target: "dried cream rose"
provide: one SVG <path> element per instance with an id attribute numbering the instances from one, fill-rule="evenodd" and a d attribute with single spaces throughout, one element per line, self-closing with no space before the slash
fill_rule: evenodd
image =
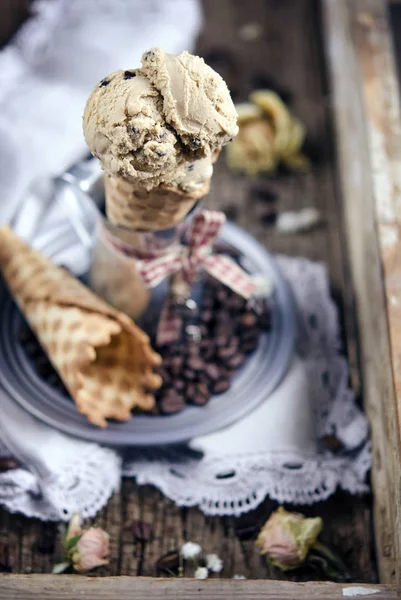
<path id="1" fill-rule="evenodd" d="M 256 541 L 257 546 L 260 548 L 262 554 L 265 554 L 271 563 L 283 570 L 287 570 L 295 568 L 301 565 L 304 561 L 309 551 L 314 545 L 323 527 L 323 523 L 321 517 L 313 518 L 305 518 L 302 514 L 287 512 L 283 507 L 279 507 L 270 517 L 261 530 Z"/>
<path id="2" fill-rule="evenodd" d="M 74 569 L 77 571 L 82 573 L 102 565 L 108 564 L 109 561 L 105 558 L 109 553 L 109 535 L 100 528 L 94 527 L 86 531 L 84 531 L 80 539 L 75 547 L 71 557 Z"/>
<path id="3" fill-rule="evenodd" d="M 69 523 L 67 532 L 66 537 L 66 542 L 67 542 L 77 536 L 82 534 L 83 532 L 81 525 L 81 519 L 79 513 L 75 513 L 71 518 L 70 522 Z"/>

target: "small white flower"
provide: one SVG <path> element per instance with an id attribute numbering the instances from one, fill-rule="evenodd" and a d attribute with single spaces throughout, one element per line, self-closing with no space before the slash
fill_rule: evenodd
<path id="1" fill-rule="evenodd" d="M 181 554 L 184 559 L 193 559 L 197 557 L 201 554 L 202 550 L 201 546 L 199 544 L 191 542 L 186 542 L 181 548 Z"/>
<path id="2" fill-rule="evenodd" d="M 206 565 L 209 570 L 215 573 L 219 573 L 222 571 L 223 567 L 223 562 L 217 554 L 209 554 L 205 556 L 206 561 Z"/>
<path id="3" fill-rule="evenodd" d="M 245 580 L 247 579 L 244 575 L 240 575 L 236 574 L 231 578 L 234 580 Z"/>
<path id="4" fill-rule="evenodd" d="M 208 569 L 205 567 L 199 567 L 195 570 L 194 577 L 199 580 L 204 580 L 208 578 L 208 573 L 209 575 Z"/>

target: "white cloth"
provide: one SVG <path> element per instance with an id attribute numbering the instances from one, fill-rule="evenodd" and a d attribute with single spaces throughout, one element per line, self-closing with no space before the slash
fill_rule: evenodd
<path id="1" fill-rule="evenodd" d="M 366 475 L 372 461 L 367 420 L 357 405 L 353 394 L 348 385 L 348 371 L 346 362 L 339 352 L 340 344 L 336 309 L 330 297 L 326 272 L 324 266 L 302 259 L 280 258 L 280 264 L 291 285 L 298 305 L 299 331 L 296 356 L 285 380 L 271 396 L 247 417 L 222 431 L 193 440 L 188 446 L 154 449 L 131 449 L 121 456 L 115 451 L 68 437 L 37 421 L 9 399 L 0 420 L 1 454 L 12 454 L 27 467 L 0 475 L 0 500 L 9 510 L 44 519 L 67 519 L 77 510 L 84 516 L 94 516 L 118 485 L 122 475 L 136 477 L 138 484 L 152 484 L 181 506 L 198 506 L 208 515 L 237 515 L 255 508 L 267 495 L 281 502 L 308 504 L 325 499 L 339 487 L 353 493 L 361 493 L 367 490 Z M 324 435 L 334 435 L 344 445 L 337 454 L 326 449 L 319 441 Z"/>

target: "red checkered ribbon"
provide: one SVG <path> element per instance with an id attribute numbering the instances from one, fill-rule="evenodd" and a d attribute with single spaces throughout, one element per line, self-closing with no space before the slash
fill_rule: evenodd
<path id="1" fill-rule="evenodd" d="M 164 306 L 160 318 L 157 336 L 157 342 L 162 345 L 175 341 L 179 338 L 182 327 L 182 319 L 174 309 L 178 299 L 185 300 L 190 294 L 191 287 L 196 278 L 198 272 L 201 268 L 238 294 L 247 299 L 251 297 L 255 290 L 256 286 L 249 275 L 236 263 L 228 257 L 220 254 L 212 254 L 213 245 L 221 228 L 225 222 L 225 214 L 219 211 L 204 211 L 199 213 L 194 217 L 187 235 L 187 245 L 179 245 L 170 249 L 160 256 L 150 255 L 145 257 L 135 256 L 135 265 L 144 282 L 146 287 L 152 288 L 156 286 L 168 276 L 172 275 L 171 288 L 171 294 Z"/>

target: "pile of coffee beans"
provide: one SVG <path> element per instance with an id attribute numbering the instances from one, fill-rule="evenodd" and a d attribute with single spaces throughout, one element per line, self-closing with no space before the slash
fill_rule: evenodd
<path id="1" fill-rule="evenodd" d="M 199 340 L 184 336 L 182 340 L 164 347 L 156 348 L 163 358 L 163 363 L 158 369 L 163 379 L 163 385 L 156 395 L 156 406 L 152 414 L 171 414 L 179 412 L 188 404 L 201 406 L 206 404 L 213 395 L 222 394 L 228 390 L 233 376 L 239 367 L 246 361 L 247 355 L 257 348 L 261 332 L 270 328 L 270 312 L 267 300 L 260 299 L 247 302 L 220 283 L 210 279 L 205 284 L 197 322 L 191 324 L 200 334 Z M 68 392 L 27 323 L 23 322 L 19 334 L 19 340 L 26 353 L 32 361 L 36 371 L 49 385 L 68 396 Z"/>
<path id="2" fill-rule="evenodd" d="M 157 403 L 154 414 L 173 414 L 183 409 L 186 404 L 205 405 L 212 396 L 226 392 L 230 387 L 232 378 L 236 371 L 246 361 L 247 355 L 257 348 L 261 332 L 270 328 L 270 310 L 266 300 L 260 299 L 248 302 L 211 278 L 205 285 L 200 309 L 198 323 L 194 326 L 199 329 L 200 339 L 196 341 L 184 337 L 181 341 L 164 347 L 156 348 L 164 359 L 159 371 L 163 379 L 163 384 L 156 397 Z"/>

